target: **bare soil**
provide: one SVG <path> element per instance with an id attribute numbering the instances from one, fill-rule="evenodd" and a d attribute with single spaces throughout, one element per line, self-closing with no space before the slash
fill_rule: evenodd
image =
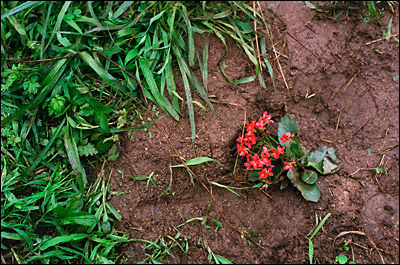
<path id="1" fill-rule="evenodd" d="M 398 9 L 394 14 L 386 9 L 379 25 L 362 21 L 358 12 L 353 11 L 334 20 L 326 14 L 316 13 L 300 2 L 281 2 L 268 10 L 269 2 L 263 2 L 264 15 L 274 34 L 275 48 L 280 54 L 279 60 L 284 75 L 280 74 L 277 60 L 273 61 L 275 77 L 275 90 L 266 70 L 262 71 L 268 88 L 262 89 L 257 81 L 239 86 L 227 82 L 216 65 L 225 50 L 218 38 L 211 36 L 208 67 L 209 71 L 208 92 L 213 98 L 216 112 L 229 122 L 217 118 L 209 109 L 205 112 L 195 104 L 197 138 L 192 148 L 190 126 L 186 107 L 180 122 L 164 116 L 158 123 L 169 137 L 180 154 L 187 159 L 204 156 L 219 160 L 225 167 L 213 162 L 191 167 L 197 176 L 208 186 L 228 221 L 245 233 L 258 232 L 258 236 L 252 238 L 263 248 L 249 242 L 224 222 L 209 194 L 195 179 L 192 185 L 190 176 L 184 168 L 169 168 L 180 163 L 159 130 L 154 126 L 150 126 L 151 137 L 143 130 L 124 135 L 121 155 L 112 167 L 111 190 L 123 193 L 113 197 L 111 202 L 124 218 L 116 224 L 116 229 L 129 233 L 131 237 L 153 241 L 161 236 L 176 235 L 177 231 L 190 238 L 188 255 L 175 248 L 174 257 L 168 256 L 162 261 L 166 263 L 207 263 L 208 251 L 199 245 L 199 240 L 206 243 L 214 253 L 227 258 L 235 263 L 308 263 L 308 241 L 306 237 L 328 213 L 333 214 L 313 239 L 315 263 L 333 263 L 341 253 L 352 259 L 351 249 L 347 252 L 343 249 L 344 241 L 351 241 L 355 263 L 399 263 L 399 81 L 392 80 L 399 72 L 399 43 L 392 39 L 364 45 L 369 42 L 381 38 L 391 16 L 393 16 L 392 34 L 399 34 Z M 318 203 L 307 202 L 293 186 L 281 191 L 278 187 L 269 187 L 270 199 L 257 189 L 237 190 L 240 197 L 223 188 L 212 185 L 213 181 L 227 186 L 244 187 L 253 185 L 244 181 L 245 171 L 239 158 L 237 166 L 238 171 L 232 174 L 237 157 L 235 141 L 244 123 L 259 117 L 265 111 L 271 113 L 276 123 L 288 112 L 298 123 L 302 142 L 310 151 L 325 146 L 334 148 L 344 167 L 337 173 L 320 177 L 318 183 L 321 189 L 321 197 Z M 237 79 L 254 74 L 254 67 L 243 52 L 230 39 L 228 56 L 224 60 L 225 69 L 230 78 Z M 131 242 L 120 249 L 130 262 L 138 262 L 146 257 L 143 248 L 146 244 L 142 242 Z M 215 218 L 223 224 L 215 234 L 216 225 L 208 218 L 209 230 L 199 221 L 194 221 L 180 227 L 175 228 L 189 219 L 204 216 Z M 153 171 L 157 185 L 150 184 L 146 190 L 147 181 L 132 181 L 130 175 L 150 175 Z M 183 83 L 177 78 L 179 93 L 184 96 Z M 198 35 L 196 44 L 202 47 L 203 39 Z M 382 168 L 383 172 L 377 175 L 376 167 Z M 287 80 L 288 90 L 283 80 L 283 76 Z M 194 99 L 205 105 L 196 95 Z"/>

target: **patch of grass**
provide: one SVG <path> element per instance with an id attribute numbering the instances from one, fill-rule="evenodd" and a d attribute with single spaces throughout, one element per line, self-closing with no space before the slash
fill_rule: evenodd
<path id="1" fill-rule="evenodd" d="M 186 256 L 189 249 L 189 238 L 183 235 L 178 231 L 177 234 L 173 237 L 169 235 L 163 237 L 159 237 L 158 239 L 153 242 L 148 241 L 148 245 L 143 249 L 145 249 L 147 258 L 141 261 L 136 262 L 139 264 L 161 264 L 163 259 L 168 255 L 174 257 L 172 250 L 175 248 L 177 248 L 182 251 Z"/>
<path id="2" fill-rule="evenodd" d="M 372 21 L 379 24 L 382 13 L 386 10 L 390 10 L 393 14 L 398 6 L 398 1 L 352 1 L 348 2 L 344 1 L 317 2 L 316 6 L 309 1 L 305 1 L 305 5 L 311 9 L 317 12 L 324 13 L 328 13 L 332 14 L 332 19 L 336 20 L 343 14 L 348 14 L 354 10 L 359 13 L 360 17 L 365 23 L 369 23 Z"/>
<path id="3" fill-rule="evenodd" d="M 119 154 L 119 132 L 145 129 L 153 123 L 145 122 L 141 115 L 143 108 L 140 89 L 137 83 L 118 67 L 91 50 L 100 51 L 143 82 L 146 97 L 174 119 L 180 119 L 184 105 L 188 108 L 193 142 L 195 137 L 195 120 L 193 104 L 214 109 L 207 96 L 208 65 L 208 35 L 215 34 L 223 43 L 228 53 L 226 42 L 229 35 L 244 51 L 255 66 L 255 75 L 239 80 L 228 80 L 237 84 L 251 82 L 258 76 L 263 85 L 254 42 L 256 32 L 252 30 L 249 23 L 255 21 L 261 24 L 260 15 L 243 2 L 124 2 L 68 1 L 64 2 L 28 1 L 1 1 L 1 69 L 2 73 L 1 92 L 1 180 L 2 252 L 20 262 L 55 263 L 110 263 L 119 259 L 114 246 L 126 241 L 127 237 L 113 228 L 113 222 L 122 218 L 108 202 L 110 194 L 109 179 L 101 173 L 96 179 L 91 172 L 98 173 L 95 164 L 118 160 Z M 204 37 L 205 45 L 202 51 L 197 50 L 194 39 L 196 33 Z M 178 94 L 175 83 L 177 77 L 182 78 L 185 90 L 184 96 Z M 202 82 L 197 80 L 193 72 L 196 66 L 200 67 Z M 193 93 L 198 93 L 205 105 L 193 100 Z M 147 190 L 150 182 L 154 185 L 154 179 L 149 176 L 147 180 Z M 261 43 L 265 43 L 264 36 L 259 36 Z M 140 124 L 133 123 L 137 116 Z M 50 60 L 56 57 L 63 57 L 57 60 Z"/>

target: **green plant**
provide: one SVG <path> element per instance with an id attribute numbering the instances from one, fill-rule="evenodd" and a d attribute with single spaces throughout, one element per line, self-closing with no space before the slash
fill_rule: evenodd
<path id="1" fill-rule="evenodd" d="M 149 186 L 150 182 L 153 186 L 156 186 L 156 177 L 154 176 L 154 172 L 152 172 L 149 176 L 143 175 L 131 176 L 131 179 L 136 180 L 147 180 L 146 187 L 146 191 L 148 191 Z"/>
<path id="2" fill-rule="evenodd" d="M 160 237 L 153 242 L 149 241 L 144 241 L 148 243 L 148 244 L 145 248 L 147 258 L 136 263 L 141 264 L 145 264 L 149 263 L 154 264 L 161 264 L 163 259 L 168 255 L 174 257 L 172 250 L 177 247 L 186 255 L 187 255 L 189 248 L 189 238 L 183 235 L 178 231 L 174 237 L 168 235 L 164 237 Z"/>
<path id="3" fill-rule="evenodd" d="M 241 80 L 229 80 L 236 83 L 250 82 L 258 77 L 263 85 L 258 63 L 256 59 L 255 34 L 248 23 L 254 19 L 260 24 L 260 15 L 243 2 L 136 2 L 56 1 L 1 1 L 1 152 L 1 181 L 2 253 L 12 254 L 18 262 L 57 263 L 67 262 L 84 263 L 96 262 L 109 263 L 118 259 L 114 247 L 127 239 L 112 228 L 112 223 L 120 217 L 107 201 L 111 193 L 107 182 L 94 179 L 90 173 L 98 173 L 94 164 L 106 161 L 117 161 L 119 154 L 119 132 L 148 128 L 154 122 L 146 122 L 140 114 L 143 110 L 140 90 L 138 84 L 115 64 L 99 55 L 99 51 L 138 78 L 147 81 L 143 84 L 147 98 L 175 119 L 180 119 L 183 103 L 189 108 L 192 137 L 194 141 L 195 129 L 193 104 L 204 105 L 192 99 L 193 89 L 213 111 L 207 95 L 208 66 L 208 34 L 216 34 L 226 47 L 226 39 L 230 36 L 246 53 L 255 66 L 255 75 Z M 175 84 L 176 68 L 184 83 L 185 91 L 183 96 L 178 94 Z M 195 46 L 194 37 L 196 33 L 205 38 L 204 50 L 198 51 Z M 202 80 L 196 80 L 193 71 L 197 64 L 200 68 Z M 147 190 L 150 182 L 154 185 L 154 177 L 147 179 Z M 135 117 L 139 117 L 139 126 L 135 125 Z M 261 45 L 261 53 L 266 50 L 265 45 Z M 223 72 L 221 57 L 219 65 Z M 265 39 L 260 33 L 260 42 Z"/>
<path id="4" fill-rule="evenodd" d="M 207 250 L 209 254 L 208 257 L 208 262 L 211 264 L 233 264 L 230 260 L 220 255 L 214 253 L 208 245 L 207 242 L 199 238 L 197 244 L 201 246 Z"/>
<path id="5" fill-rule="evenodd" d="M 312 240 L 317 233 L 325 223 L 327 219 L 331 216 L 331 213 L 328 213 L 318 225 L 316 229 L 315 229 L 310 237 L 305 237 L 308 239 L 309 243 L 309 259 L 311 265 L 313 262 L 314 247 L 312 241 Z"/>
<path id="6" fill-rule="evenodd" d="M 343 244 L 343 248 L 347 253 L 349 249 L 349 245 L 351 246 L 352 254 L 353 258 L 352 259 L 354 260 L 350 261 L 348 263 L 348 258 L 345 254 L 341 254 L 338 256 L 336 256 L 334 264 L 338 264 L 336 263 L 343 264 L 349 263 L 347 264 L 356 264 L 354 257 L 354 252 L 352 247 L 349 242 L 351 241 L 345 241 L 344 246 Z"/>
<path id="7" fill-rule="evenodd" d="M 337 158 L 333 148 L 320 147 L 317 151 L 311 152 L 300 143 L 299 132 L 297 124 L 290 115 L 284 115 L 278 125 L 278 134 L 274 135 L 269 132 L 266 126 L 272 122 L 272 116 L 265 112 L 257 121 L 255 120 L 246 125 L 246 132 L 243 137 L 239 135 L 237 139 L 237 148 L 239 156 L 247 158 L 245 164 L 250 181 L 262 181 L 264 184 L 263 189 L 267 189 L 268 185 L 275 184 L 280 182 L 281 189 L 285 189 L 290 182 L 298 189 L 306 200 L 317 202 L 320 196 L 320 189 L 316 182 L 318 178 L 318 174 L 330 174 L 338 171 L 341 167 L 341 163 Z"/>

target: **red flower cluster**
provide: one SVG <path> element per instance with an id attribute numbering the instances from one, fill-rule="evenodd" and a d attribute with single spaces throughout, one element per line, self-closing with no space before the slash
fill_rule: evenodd
<path id="1" fill-rule="evenodd" d="M 239 156 L 244 157 L 246 156 L 247 160 L 244 164 L 248 170 L 254 169 L 255 170 L 259 169 L 263 170 L 259 173 L 261 179 L 265 179 L 273 176 L 272 169 L 274 166 L 271 162 L 271 158 L 278 159 L 281 154 L 284 154 L 284 149 L 280 145 L 276 148 L 268 148 L 265 146 L 262 147 L 262 150 L 260 155 L 256 153 L 252 155 L 250 154 L 252 146 L 257 143 L 257 138 L 254 132 L 256 128 L 262 129 L 263 130 L 267 124 L 273 123 L 271 114 L 267 114 L 267 112 L 263 112 L 265 113 L 256 121 L 252 121 L 246 125 L 246 132 L 244 137 L 238 136 L 237 141 L 238 142 L 237 147 Z"/>
<path id="2" fill-rule="evenodd" d="M 289 141 L 292 141 L 292 137 L 294 137 L 294 134 L 292 133 L 286 133 L 281 136 L 283 137 L 280 137 L 280 141 L 281 140 L 283 144 Z"/>

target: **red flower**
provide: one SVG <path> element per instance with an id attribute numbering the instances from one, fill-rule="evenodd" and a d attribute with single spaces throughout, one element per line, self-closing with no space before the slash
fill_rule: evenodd
<path id="1" fill-rule="evenodd" d="M 243 164 L 247 167 L 247 170 L 251 170 L 251 168 L 252 166 L 254 170 L 259 169 L 262 167 L 261 161 L 259 159 L 258 154 L 256 154 L 252 157 L 251 161 L 248 155 L 247 158 L 247 162 Z"/>
<path id="2" fill-rule="evenodd" d="M 288 162 L 284 161 L 285 166 L 284 169 L 285 170 L 292 170 L 292 168 L 295 163 L 294 157 L 291 162 Z"/>
<path id="3" fill-rule="evenodd" d="M 237 144 L 237 148 L 239 153 L 239 157 L 240 156 L 242 157 L 247 155 L 248 150 L 244 145 L 244 143 L 240 144 L 241 145 Z"/>
<path id="4" fill-rule="evenodd" d="M 273 176 L 272 169 L 273 166 L 269 167 L 267 170 L 267 168 L 263 168 L 261 172 L 259 172 L 259 178 L 262 179 L 268 178 L 268 176 Z"/>
<path id="5" fill-rule="evenodd" d="M 281 136 L 283 137 L 280 137 L 280 141 L 281 140 L 283 144 L 287 142 L 288 141 L 292 141 L 292 139 L 290 138 L 294 137 L 294 134 L 292 133 L 286 133 Z"/>

